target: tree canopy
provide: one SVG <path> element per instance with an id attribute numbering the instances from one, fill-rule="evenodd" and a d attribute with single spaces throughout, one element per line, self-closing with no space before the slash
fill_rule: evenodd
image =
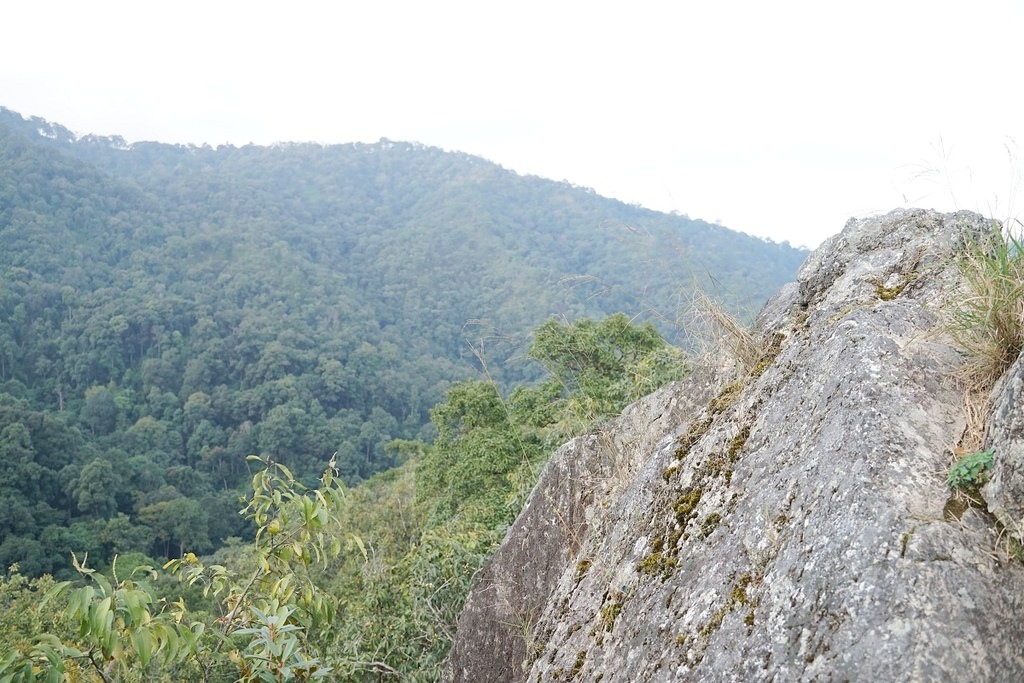
<path id="1" fill-rule="evenodd" d="M 389 445 L 403 465 L 376 476 L 344 495 L 331 460 L 316 490 L 304 489 L 285 466 L 263 459 L 242 514 L 258 529 L 252 546 L 224 548 L 207 562 L 181 547 L 167 566 L 189 587 L 202 586 L 202 595 L 188 595 L 181 585 L 155 584 L 153 569 L 109 575 L 75 564 L 87 582 L 54 584 L 47 578 L 28 583 L 17 571 L 0 583 L 0 598 L 26 588 L 46 597 L 26 614 L 8 616 L 0 602 L 0 645 L 11 653 L 0 661 L 0 680 L 6 674 L 18 681 L 46 680 L 72 670 L 124 682 L 174 677 L 195 680 L 308 680 L 329 674 L 334 680 L 371 681 L 384 674 L 411 681 L 436 681 L 453 635 L 457 616 L 475 575 L 513 521 L 554 444 L 591 427 L 621 411 L 631 395 L 686 375 L 686 360 L 648 325 L 634 325 L 622 316 L 600 322 L 550 323 L 539 328 L 530 354 L 539 359 L 572 358 L 572 375 L 587 378 L 586 383 L 568 383 L 554 374 L 534 385 L 516 387 L 511 398 L 502 397 L 494 381 L 476 380 L 454 384 L 431 414 L 437 437 L 433 443 L 398 441 Z M 583 421 L 564 417 L 580 403 L 600 408 Z M 197 511 L 182 510 L 168 516 L 168 522 L 201 528 L 189 520 Z M 44 636 L 32 641 L 25 629 L 32 627 Z M 581 401 L 586 392 L 603 398 L 599 401 Z M 171 612 L 157 606 L 173 604 Z"/>
<path id="2" fill-rule="evenodd" d="M 576 425 L 628 397 L 625 387 L 598 386 L 539 331 L 536 343 L 552 373 L 541 402 L 533 392 L 509 394 L 514 385 L 531 386 L 544 372 L 529 360 L 530 331 L 551 318 L 566 325 L 622 311 L 684 347 L 687 339 L 674 323 L 679 302 L 695 284 L 721 289 L 735 310 L 753 309 L 793 273 L 805 253 L 698 221 L 621 204 L 568 184 L 517 175 L 483 159 L 411 143 L 193 147 L 74 135 L 58 125 L 0 109 L 0 483 L 6 505 L 0 513 L 0 563 L 19 562 L 24 575 L 74 576 L 69 550 L 86 551 L 99 567 L 119 553 L 135 552 L 159 559 L 220 548 L 232 538 L 252 539 L 254 526 L 231 512 L 252 474 L 245 456 L 258 454 L 290 467 L 298 480 L 311 485 L 332 453 L 343 480 L 354 485 L 404 461 L 393 441 L 432 443 L 431 411 L 462 381 L 486 372 L 515 411 L 546 410 L 550 399 L 576 403 L 566 420 Z M 607 368 L 633 366 L 587 341 L 596 330 L 580 328 L 573 343 Z M 566 425 L 537 426 L 531 437 L 544 443 Z M 476 434 L 480 449 L 505 435 L 498 426 L 490 436 Z M 640 375 L 656 373 L 660 360 L 650 357 Z M 638 342 L 654 330 L 640 326 Z"/>

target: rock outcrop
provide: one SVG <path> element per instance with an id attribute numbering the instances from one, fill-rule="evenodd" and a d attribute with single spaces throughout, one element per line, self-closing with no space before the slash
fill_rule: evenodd
<path id="1" fill-rule="evenodd" d="M 599 433 L 569 442 L 553 456 L 521 515 L 493 559 L 481 572 L 461 616 L 445 680 L 472 683 L 563 681 L 886 681 L 1019 680 L 1024 671 L 1024 569 L 1007 540 L 1024 511 L 1024 423 L 1018 398 L 1024 389 L 1024 367 L 1018 363 L 996 390 L 989 438 L 998 443 L 995 474 L 986 491 L 994 512 L 952 504 L 945 477 L 966 427 L 956 375 L 964 359 L 944 329 L 942 308 L 964 293 L 954 258 L 966 239 L 991 229 L 990 222 L 972 214 L 897 211 L 883 217 L 854 221 L 810 256 L 797 278 L 768 303 L 756 322 L 763 354 L 751 368 L 697 367 L 691 377 L 644 398 Z M 1002 453 L 1019 453 L 1012 463 Z"/>

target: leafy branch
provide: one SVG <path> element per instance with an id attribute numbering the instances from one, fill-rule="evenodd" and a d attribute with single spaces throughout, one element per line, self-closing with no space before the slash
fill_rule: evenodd
<path id="1" fill-rule="evenodd" d="M 241 513 L 258 525 L 253 551 L 254 570 L 244 577 L 222 565 L 205 566 L 195 554 L 188 553 L 163 567 L 188 585 L 202 585 L 204 596 L 214 596 L 224 611 L 211 643 L 203 621 L 188 621 L 192 614 L 181 599 L 168 607 L 143 577 L 157 578 L 158 572 L 150 567 L 137 567 L 126 580 L 106 576 L 73 556 L 74 567 L 85 583 L 72 590 L 72 582 L 56 583 L 47 593 L 41 606 L 67 593 L 66 616 L 76 628 L 73 637 L 62 639 L 53 633 L 40 634 L 28 652 L 13 651 L 0 659 L 0 683 L 22 683 L 63 680 L 69 666 L 83 666 L 104 682 L 135 680 L 138 672 L 154 666 L 163 673 L 187 665 L 205 681 L 216 664 L 228 664 L 237 670 L 241 682 L 318 679 L 330 674 L 330 668 L 310 652 L 309 630 L 329 625 L 337 612 L 337 600 L 317 588 L 309 572 L 311 565 L 323 565 L 340 554 L 343 546 L 337 536 L 326 533 L 327 525 L 335 523 L 345 492 L 331 460 L 315 490 L 301 485 L 284 465 L 250 455 L 265 466 L 253 476 L 253 493 Z M 351 545 L 363 549 L 361 540 L 353 536 Z"/>

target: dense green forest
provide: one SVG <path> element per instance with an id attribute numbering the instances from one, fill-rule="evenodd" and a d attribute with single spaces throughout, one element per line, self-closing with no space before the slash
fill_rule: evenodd
<path id="1" fill-rule="evenodd" d="M 395 441 L 389 447 L 407 454 L 404 464 L 375 476 L 348 492 L 339 484 L 333 457 L 313 491 L 301 485 L 287 468 L 268 457 L 248 456 L 257 468 L 240 514 L 257 528 L 253 543 L 232 542 L 206 559 L 187 551 L 157 571 L 140 552 L 120 554 L 104 572 L 73 556 L 79 580 L 56 583 L 49 575 L 29 580 L 15 565 L 0 582 L 0 654 L 0 680 L 22 683 L 68 680 L 103 681 L 297 681 L 329 676 L 331 680 L 372 681 L 379 680 L 436 681 L 456 627 L 456 619 L 476 573 L 503 537 L 555 445 L 615 414 L 629 402 L 688 371 L 686 359 L 649 324 L 637 325 L 618 313 L 599 322 L 584 319 L 571 324 L 548 321 L 538 328 L 527 355 L 544 368 L 544 379 L 502 396 L 493 380 L 473 380 L 454 384 L 430 414 L 437 434 L 433 442 Z"/>
<path id="2" fill-rule="evenodd" d="M 752 314 L 796 269 L 807 253 L 682 216 L 661 214 L 600 197 L 587 189 L 513 173 L 482 159 L 411 143 L 194 147 L 75 135 L 58 125 L 0 108 L 0 492 L 0 567 L 18 566 L 0 585 L 0 610 L 11 627 L 0 639 L 14 653 L 32 633 L 72 633 L 73 611 L 66 594 L 31 619 L 25 610 L 51 579 L 81 579 L 71 553 L 105 571 L 119 557 L 121 591 L 132 566 L 197 555 L 239 570 L 262 566 L 258 537 L 268 520 L 240 512 L 240 499 L 268 463 L 286 467 L 296 489 L 316 485 L 329 460 L 349 490 L 330 511 L 330 533 L 347 547 L 307 581 L 333 602 L 332 621 L 302 646 L 354 681 L 399 672 L 408 680 L 434 680 L 469 581 L 514 518 L 542 463 L 557 445 L 684 371 L 686 305 L 696 288 L 710 292 L 741 316 Z M 160 580 L 145 595 L 181 599 L 198 622 L 231 626 L 215 597 Z M 188 667 L 221 659 L 192 643 Z M 253 582 L 252 608 L 281 602 Z M 166 667 L 145 680 L 168 680 Z M 214 669 L 204 669 L 202 679 L 220 680 Z"/>
<path id="3" fill-rule="evenodd" d="M 250 538 L 253 529 L 236 513 L 238 493 L 252 476 L 244 456 L 259 453 L 289 466 L 302 481 L 313 481 L 333 452 L 342 478 L 351 485 L 401 463 L 403 455 L 385 446 L 396 439 L 432 441 L 429 413 L 453 383 L 485 373 L 505 391 L 541 376 L 540 366 L 525 357 L 531 330 L 550 318 L 569 321 L 623 311 L 636 320 L 652 320 L 671 342 L 686 346 L 676 318 L 694 285 L 716 292 L 736 311 L 749 313 L 794 272 L 805 253 L 688 218 L 661 214 L 603 198 L 585 189 L 510 172 L 485 160 L 410 143 L 196 147 L 77 136 L 57 125 L 0 109 L 0 468 L 4 507 L 0 515 L 0 565 L 18 562 L 25 575 L 68 574 L 70 551 L 88 551 L 100 563 L 128 550 L 169 558 L 186 549 L 209 553 L 231 537 Z"/>

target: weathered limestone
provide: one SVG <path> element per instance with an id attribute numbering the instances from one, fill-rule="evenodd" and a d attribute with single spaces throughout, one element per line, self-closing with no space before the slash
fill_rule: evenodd
<path id="1" fill-rule="evenodd" d="M 901 211 L 851 223 L 808 258 L 795 285 L 787 286 L 766 306 L 757 322 L 770 360 L 745 375 L 707 368 L 634 404 L 601 434 L 576 439 L 557 451 L 495 558 L 483 570 L 464 610 L 445 678 L 452 681 L 670 681 L 1015 680 L 1024 668 L 1024 565 L 1000 553 L 1000 524 L 976 507 L 950 516 L 945 475 L 965 427 L 955 373 L 963 360 L 943 330 L 939 309 L 961 293 L 960 276 L 950 260 L 966 235 L 989 229 L 989 222 L 974 214 Z M 1024 375 L 1018 364 L 1015 377 L 1004 380 L 989 438 L 1023 452 L 1019 397 Z M 985 491 L 999 519 L 1021 519 L 1024 467 L 1005 463 Z"/>

